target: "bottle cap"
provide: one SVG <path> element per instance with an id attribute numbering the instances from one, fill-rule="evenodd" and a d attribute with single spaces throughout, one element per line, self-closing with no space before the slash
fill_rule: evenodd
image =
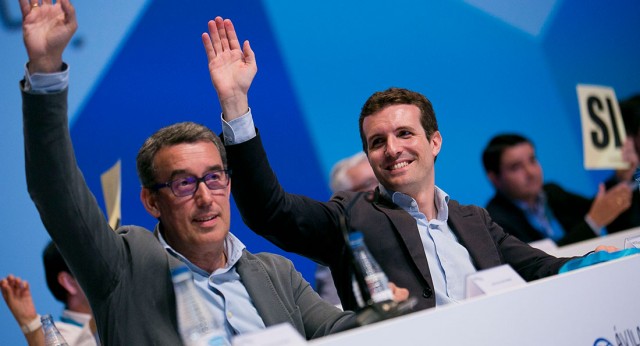
<path id="1" fill-rule="evenodd" d="M 358 231 L 354 231 L 349 234 L 349 241 L 351 245 L 358 245 L 362 243 L 363 241 L 363 236 L 362 232 Z"/>
<path id="2" fill-rule="evenodd" d="M 174 268 L 172 268 L 171 272 L 172 280 L 174 283 L 183 281 L 190 278 L 192 274 L 191 273 L 189 269 L 186 265 L 182 265 Z"/>

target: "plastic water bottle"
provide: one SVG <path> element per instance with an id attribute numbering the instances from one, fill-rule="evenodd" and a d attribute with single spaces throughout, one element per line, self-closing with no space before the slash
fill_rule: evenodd
<path id="1" fill-rule="evenodd" d="M 225 332 L 223 328 L 217 324 L 212 313 L 205 304 L 193 281 L 192 273 L 185 265 L 172 270 L 172 278 L 176 299 L 178 324 L 181 337 L 185 345 L 190 346 L 226 346 L 230 345 Z"/>
<path id="2" fill-rule="evenodd" d="M 44 342 L 45 346 L 68 346 L 67 342 L 62 335 L 53 322 L 51 314 L 47 314 L 42 316 L 41 317 L 42 328 L 44 333 Z"/>
<path id="3" fill-rule="evenodd" d="M 393 296 L 392 292 L 388 285 L 388 278 L 365 245 L 362 232 L 355 231 L 349 234 L 349 244 L 352 250 L 356 263 L 358 264 L 366 282 L 372 301 L 376 303 L 392 300 Z"/>

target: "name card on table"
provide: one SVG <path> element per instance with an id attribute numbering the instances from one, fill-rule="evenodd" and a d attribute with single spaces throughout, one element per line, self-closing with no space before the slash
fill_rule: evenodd
<path id="1" fill-rule="evenodd" d="M 558 248 L 557 244 L 552 240 L 549 238 L 546 238 L 539 240 L 528 243 L 530 246 L 538 249 L 543 251 L 547 253 L 553 254 Z"/>
<path id="2" fill-rule="evenodd" d="M 232 343 L 233 346 L 303 346 L 308 345 L 306 341 L 289 323 L 281 323 L 262 330 L 246 334 L 239 335 L 233 338 Z"/>
<path id="3" fill-rule="evenodd" d="M 640 249 L 640 236 L 633 236 L 635 237 L 631 237 L 625 238 L 624 245 L 624 249 L 628 249 L 635 248 Z"/>
<path id="4" fill-rule="evenodd" d="M 627 169 L 630 165 L 622 159 L 622 147 L 626 137 L 624 125 L 615 93 L 612 88 L 603 86 L 577 84 L 577 90 L 582 127 L 584 166 L 587 169 Z"/>
<path id="5" fill-rule="evenodd" d="M 466 298 L 470 298 L 482 295 L 487 295 L 492 294 L 512 288 L 524 286 L 526 285 L 526 281 L 507 264 L 500 266 L 480 271 L 468 276 L 466 280 Z"/>

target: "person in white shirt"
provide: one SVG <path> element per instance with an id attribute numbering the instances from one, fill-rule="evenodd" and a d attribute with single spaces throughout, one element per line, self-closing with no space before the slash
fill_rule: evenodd
<path id="1" fill-rule="evenodd" d="M 53 296 L 65 306 L 59 320 L 55 321 L 56 326 L 70 346 L 91 346 L 100 345 L 91 309 L 88 300 L 57 249 L 53 242 L 49 242 L 43 252 L 43 260 L 47 284 Z M 0 281 L 0 287 L 4 299 L 6 303 L 23 332 L 29 346 L 44 346 L 44 334 L 41 327 L 40 316 L 37 312 L 30 290 L 28 282 L 14 275 L 10 275 Z"/>

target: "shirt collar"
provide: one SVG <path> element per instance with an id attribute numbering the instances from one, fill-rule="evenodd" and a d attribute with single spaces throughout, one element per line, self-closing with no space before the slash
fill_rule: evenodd
<path id="1" fill-rule="evenodd" d="M 65 309 L 61 316 L 61 320 L 67 323 L 73 324 L 81 327 L 87 323 L 91 320 L 92 316 L 91 314 L 82 313 Z"/>
<path id="2" fill-rule="evenodd" d="M 227 255 L 227 261 L 225 267 L 220 269 L 226 270 L 225 271 L 232 267 L 238 262 L 242 255 L 242 251 L 247 247 L 236 236 L 229 232 L 224 241 L 224 250 Z M 198 267 L 181 254 L 172 248 L 166 241 L 160 231 L 160 222 L 156 226 L 155 231 L 162 246 L 172 255 L 186 264 L 193 270 L 202 271 L 202 269 Z"/>
<path id="3" fill-rule="evenodd" d="M 394 203 L 410 213 L 419 211 L 419 208 L 415 199 L 408 195 L 400 192 L 396 192 L 388 189 L 379 184 L 380 194 L 389 199 Z M 435 186 L 435 203 L 437 211 L 436 220 L 445 221 L 448 219 L 448 203 L 450 199 L 449 195 L 437 186 Z"/>
<path id="4" fill-rule="evenodd" d="M 514 204 L 524 211 L 535 212 L 533 213 L 543 210 L 547 202 L 547 198 L 545 192 L 541 191 L 538 195 L 536 202 L 532 208 L 528 203 L 524 201 L 515 199 L 510 199 Z"/>

